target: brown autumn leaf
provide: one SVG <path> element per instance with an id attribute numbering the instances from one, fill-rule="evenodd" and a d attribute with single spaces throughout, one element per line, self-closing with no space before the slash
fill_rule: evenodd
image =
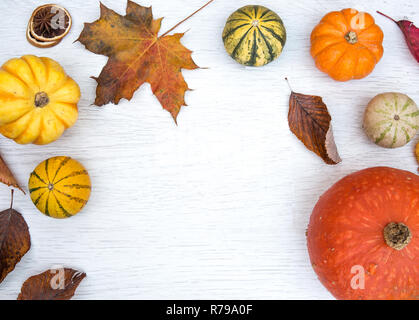
<path id="1" fill-rule="evenodd" d="M 21 291 L 17 299 L 18 300 L 68 300 L 72 298 L 77 288 L 81 282 L 86 276 L 86 274 L 70 268 L 61 268 L 63 269 L 48 270 L 40 274 L 31 277 L 26 280 L 22 286 Z"/>
<path id="2" fill-rule="evenodd" d="M 322 158 L 324 162 L 330 165 L 334 165 L 342 161 L 338 153 L 333 134 L 331 123 L 331 117 L 328 111 L 327 107 L 319 96 L 307 95 L 296 93 L 291 88 L 291 94 L 289 102 L 289 109 L 288 120 L 290 129 L 304 144 L 308 149 L 314 152 Z"/>
<path id="3" fill-rule="evenodd" d="M 181 70 L 186 69 L 192 70 L 199 68 L 192 59 L 190 50 L 183 46 L 180 41 L 184 34 L 166 35 L 178 25 L 162 35 L 158 36 L 161 25 L 162 18 L 154 20 L 151 7 L 147 8 L 128 0 L 126 15 L 122 16 L 100 3 L 100 18 L 92 23 L 85 23 L 84 28 L 78 39 L 91 52 L 109 57 L 108 61 L 98 78 L 94 78 L 97 82 L 95 105 L 101 106 L 111 102 L 117 105 L 122 98 L 130 100 L 137 89 L 146 82 L 150 84 L 153 93 L 165 109 L 170 112 L 175 122 L 181 107 L 186 105 L 184 98 L 186 90 L 190 90 L 182 75 Z M 202 9 L 214 0 L 212 0 L 194 14 Z"/>
<path id="4" fill-rule="evenodd" d="M 21 187 L 19 185 L 14 177 L 12 173 L 0 155 L 0 182 L 1 182 L 9 186 L 12 186 L 19 189 L 20 190 L 25 194 L 25 193 Z"/>
<path id="5" fill-rule="evenodd" d="M 10 273 L 25 254 L 29 251 L 31 244 L 29 229 L 22 215 L 12 208 L 13 204 L 13 189 L 12 192 L 12 199 L 10 208 L 0 212 L 0 284 L 9 273 Z"/>

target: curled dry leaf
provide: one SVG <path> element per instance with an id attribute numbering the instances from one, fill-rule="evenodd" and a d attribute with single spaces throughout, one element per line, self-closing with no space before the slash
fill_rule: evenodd
<path id="1" fill-rule="evenodd" d="M 288 120 L 290 129 L 304 144 L 308 149 L 314 152 L 322 158 L 328 165 L 334 165 L 342 161 L 338 153 L 333 134 L 331 123 L 331 117 L 328 111 L 327 107 L 319 96 L 307 95 L 296 93 L 291 89 L 291 94 L 289 102 L 289 109 Z"/>
<path id="2" fill-rule="evenodd" d="M 21 291 L 18 297 L 18 300 L 68 300 L 72 298 L 77 288 L 81 282 L 86 276 L 86 274 L 70 268 L 60 268 L 62 269 L 49 270 L 37 275 L 31 277 L 26 280 L 22 286 Z"/>
<path id="3" fill-rule="evenodd" d="M 25 193 L 21 187 L 18 184 L 12 173 L 0 155 L 0 182 L 1 182 L 9 186 L 12 186 L 19 189 L 20 190 L 25 194 Z"/>
<path id="4" fill-rule="evenodd" d="M 379 11 L 376 12 L 380 14 L 396 23 L 403 33 L 404 36 L 409 49 L 412 55 L 413 55 L 417 62 L 419 62 L 419 28 L 416 27 L 413 22 L 407 20 L 403 20 L 397 21 L 383 13 Z"/>
<path id="5" fill-rule="evenodd" d="M 111 102 L 117 105 L 122 98 L 130 100 L 136 90 L 146 82 L 150 84 L 153 92 L 163 107 L 170 112 L 175 122 L 181 107 L 186 105 L 184 98 L 185 92 L 189 89 L 180 70 L 185 69 L 193 70 L 198 68 L 191 56 L 192 52 L 182 45 L 180 41 L 183 36 L 183 32 L 172 35 L 167 35 L 173 28 L 161 36 L 158 36 L 162 19 L 154 20 L 151 7 L 147 8 L 128 0 L 126 15 L 122 16 L 102 4 L 100 6 L 100 19 L 92 23 L 86 23 L 78 39 L 91 52 L 109 57 L 108 61 L 98 78 L 94 78 L 97 82 L 95 105 L 101 106 Z"/>
<path id="6" fill-rule="evenodd" d="M 0 213 L 0 284 L 9 273 L 10 273 L 25 254 L 29 251 L 31 244 L 29 229 L 22 215 L 12 208 L 13 204 L 13 189 L 12 192 L 12 199 L 10 208 L 1 212 Z"/>

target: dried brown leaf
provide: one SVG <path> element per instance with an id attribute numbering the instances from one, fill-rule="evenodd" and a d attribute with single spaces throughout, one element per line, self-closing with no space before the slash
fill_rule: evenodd
<path id="1" fill-rule="evenodd" d="M 319 96 L 308 95 L 296 93 L 291 90 L 291 94 L 289 102 L 289 109 L 288 120 L 290 129 L 304 144 L 308 149 L 314 152 L 322 158 L 327 164 L 334 165 L 342 161 L 338 153 L 333 134 L 331 123 L 331 117 L 328 111 L 327 107 Z"/>
<path id="2" fill-rule="evenodd" d="M 22 215 L 12 208 L 13 202 L 13 189 L 12 192 L 12 204 L 10 208 L 1 212 L 0 213 L 0 284 L 10 272 L 14 270 L 15 266 L 28 251 L 30 249 L 31 245 L 29 229 Z"/>
<path id="3" fill-rule="evenodd" d="M 21 291 L 18 297 L 18 300 L 68 300 L 72 298 L 77 288 L 81 282 L 86 276 L 86 274 L 70 268 L 61 268 L 63 269 L 48 270 L 40 274 L 31 277 L 26 280 L 22 286 Z"/>
<path id="4" fill-rule="evenodd" d="M 101 106 L 111 102 L 117 105 L 122 98 L 131 100 L 135 91 L 146 82 L 150 84 L 153 93 L 165 109 L 170 112 L 175 122 L 181 107 L 186 105 L 185 100 L 185 93 L 189 88 L 182 75 L 182 69 L 194 70 L 198 68 L 191 56 L 192 52 L 180 43 L 183 33 L 177 33 L 173 35 L 166 35 L 177 26 L 160 36 L 159 35 L 162 19 L 154 19 L 151 7 L 147 8 L 128 0 L 125 16 L 120 15 L 100 3 L 100 18 L 93 23 L 86 23 L 78 39 L 89 51 L 109 57 L 108 61 L 99 76 L 94 78 L 97 82 L 95 105 Z M 198 10 L 194 14 L 201 10 L 215 0 L 212 0 Z"/>
<path id="5" fill-rule="evenodd" d="M 0 182 L 1 182 L 9 186 L 12 186 L 19 189 L 20 190 L 25 194 L 25 193 L 21 187 L 18 184 L 12 173 L 0 155 Z"/>

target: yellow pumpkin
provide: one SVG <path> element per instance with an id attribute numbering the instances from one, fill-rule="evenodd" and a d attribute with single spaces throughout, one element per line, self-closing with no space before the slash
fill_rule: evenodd
<path id="1" fill-rule="evenodd" d="M 78 116 L 77 104 L 80 98 L 80 89 L 76 82 L 68 76 L 60 65 L 52 59 L 29 55 L 19 58 L 15 58 L 8 61 L 0 68 L 0 133 L 20 144 L 32 143 L 42 145 L 50 143 L 58 139 L 66 129 L 74 125 Z"/>
<path id="2" fill-rule="evenodd" d="M 29 190 L 31 198 L 36 207 L 43 213 L 48 216 L 59 219 L 71 217 L 79 212 L 85 205 L 90 197 L 91 189 L 91 182 L 87 170 L 77 161 L 69 157 L 60 156 L 48 159 L 40 163 L 31 174 L 29 180 Z"/>

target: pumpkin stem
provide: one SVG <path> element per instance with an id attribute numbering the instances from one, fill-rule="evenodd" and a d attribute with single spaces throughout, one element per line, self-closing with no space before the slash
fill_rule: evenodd
<path id="1" fill-rule="evenodd" d="M 392 248 L 396 250 L 401 250 L 407 246 L 412 239 L 412 235 L 410 230 L 405 224 L 401 223 L 397 223 L 391 222 L 384 229 L 384 238 L 387 245 Z"/>
<path id="2" fill-rule="evenodd" d="M 45 106 L 49 103 L 49 99 L 48 95 L 44 92 L 38 92 L 35 96 L 35 101 L 34 99 L 35 106 L 41 108 Z"/>
<path id="3" fill-rule="evenodd" d="M 353 31 L 349 31 L 344 37 L 346 41 L 350 43 L 351 44 L 356 44 L 358 42 L 358 38 L 356 33 Z"/>

